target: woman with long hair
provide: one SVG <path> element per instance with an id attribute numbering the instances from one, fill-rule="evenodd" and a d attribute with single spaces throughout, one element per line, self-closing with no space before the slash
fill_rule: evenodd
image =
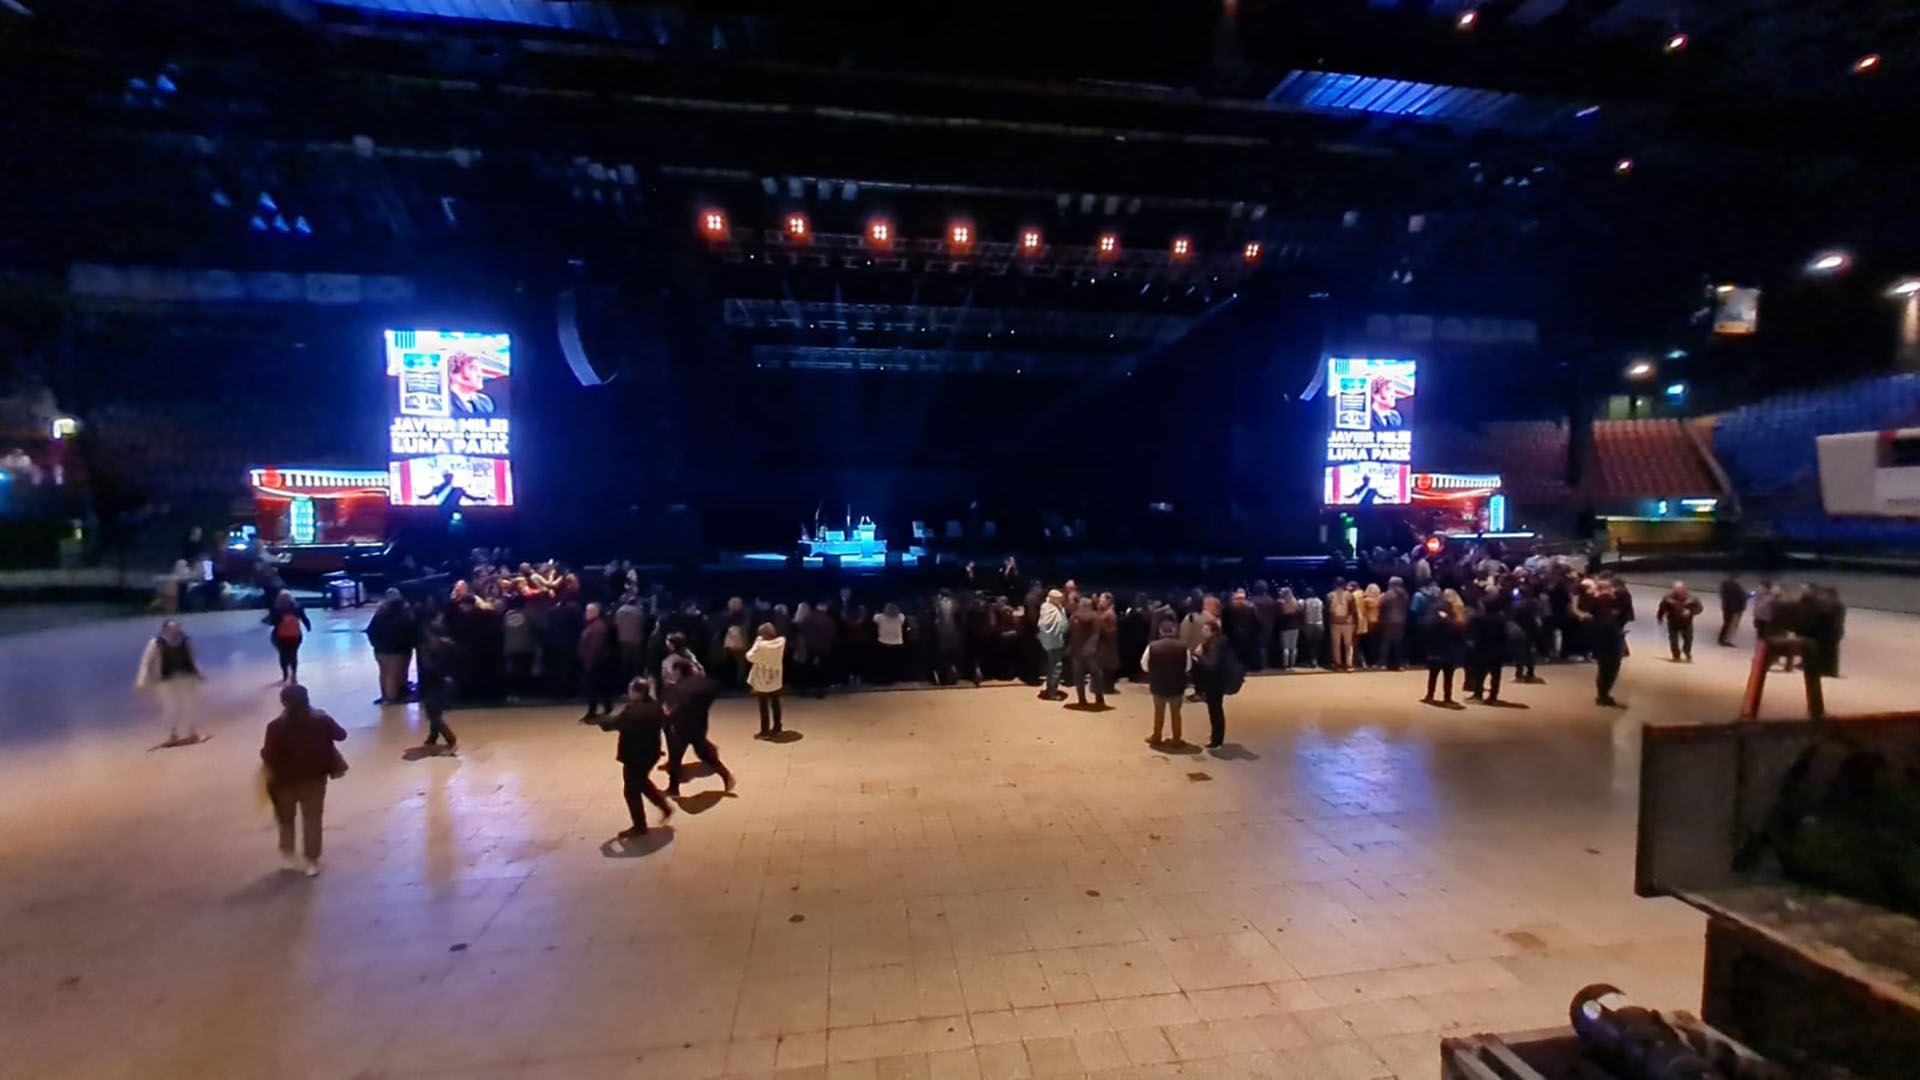
<path id="1" fill-rule="evenodd" d="M 301 819 L 305 876 L 312 877 L 320 872 L 324 799 L 329 780 L 344 774 L 346 767 L 334 744 L 347 738 L 346 732 L 325 712 L 312 708 L 306 688 L 292 683 L 281 690 L 282 713 L 268 724 L 260 754 L 267 771 L 267 786 L 279 828 L 279 847 L 286 869 L 302 868 L 295 855 L 294 830 L 296 811 Z"/>

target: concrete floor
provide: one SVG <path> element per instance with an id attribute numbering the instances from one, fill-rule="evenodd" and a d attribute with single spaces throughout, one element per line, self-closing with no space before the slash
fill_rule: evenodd
<path id="1" fill-rule="evenodd" d="M 1148 697 L 1128 687 L 1104 715 L 1063 710 L 1021 688 L 881 693 L 788 704 L 792 744 L 752 742 L 749 702 L 721 703 L 714 736 L 741 780 L 737 799 L 700 780 L 673 826 L 630 851 L 608 843 L 625 823 L 611 736 L 575 723 L 572 708 L 456 712 L 461 756 L 408 760 L 421 726 L 415 708 L 378 710 L 358 616 L 319 615 L 305 654 L 305 682 L 350 731 L 351 772 L 328 795 L 326 874 L 312 881 L 278 872 L 270 817 L 254 796 L 260 726 L 276 712 L 273 656 L 256 614 L 224 613 L 188 619 L 212 679 L 204 700 L 210 743 L 150 752 L 162 733 L 130 684 L 151 619 L 87 624 L 0 641 L 0 1074 L 27 1077 L 733 1076 L 1010 1077 L 1057 1074 L 1434 1078 L 1441 1034 L 1558 1023 L 1578 986 L 1608 980 L 1660 1008 L 1697 1006 L 1703 922 L 1683 906 L 1630 893 L 1639 723 L 1650 718 L 1732 714 L 1749 653 L 1702 643 L 1696 665 L 1668 664 L 1643 620 L 1621 686 L 1627 711 L 1594 709 L 1589 666 L 1543 668 L 1548 684 L 1513 689 L 1521 710 L 1422 708 L 1415 673 L 1254 678 L 1229 705 L 1229 748 L 1218 754 L 1171 755 L 1146 748 Z M 1828 690 L 1836 713 L 1903 705 L 1917 620 L 1862 610 L 1851 616 L 1846 677 Z M 1797 687 L 1786 685 L 1768 711 L 1791 712 Z"/>

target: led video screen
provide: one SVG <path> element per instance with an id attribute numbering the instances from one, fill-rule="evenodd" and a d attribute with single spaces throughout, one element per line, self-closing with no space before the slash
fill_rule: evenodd
<path id="1" fill-rule="evenodd" d="M 512 507 L 515 499 L 512 470 L 512 394 L 511 337 L 507 333 L 419 330 L 385 331 L 385 367 L 389 406 L 389 500 L 394 506 Z"/>
<path id="2" fill-rule="evenodd" d="M 1417 361 L 1405 359 L 1329 358 L 1326 384 L 1331 410 L 1327 435 L 1323 500 L 1327 505 L 1403 504 L 1411 500 L 1412 442 L 1417 382 Z"/>

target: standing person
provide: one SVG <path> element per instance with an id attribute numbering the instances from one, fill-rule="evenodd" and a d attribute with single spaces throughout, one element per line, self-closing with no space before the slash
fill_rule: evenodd
<path id="1" fill-rule="evenodd" d="M 1069 618 L 1063 606 L 1065 597 L 1059 589 L 1047 591 L 1045 600 L 1040 606 L 1037 625 L 1039 645 L 1043 653 L 1045 687 L 1039 695 L 1042 700 L 1059 701 L 1066 699 L 1066 694 L 1059 689 L 1061 680 L 1069 627 Z"/>
<path id="2" fill-rule="evenodd" d="M 1751 615 L 1757 641 L 1763 642 L 1767 639 L 1779 597 L 1779 593 L 1772 580 L 1761 578 L 1751 598 Z"/>
<path id="3" fill-rule="evenodd" d="M 719 648 L 715 655 L 716 669 L 725 684 L 736 687 L 744 684 L 746 675 L 745 653 L 750 645 L 752 614 L 747 609 L 742 597 L 734 596 L 727 601 L 725 611 L 716 618 L 715 633 Z"/>
<path id="4" fill-rule="evenodd" d="M 1256 580 L 1250 595 L 1250 602 L 1254 608 L 1258 630 L 1257 664 L 1253 670 L 1265 670 L 1273 666 L 1278 627 L 1278 605 L 1266 580 Z"/>
<path id="5" fill-rule="evenodd" d="M 623 681 L 629 681 L 644 673 L 644 655 L 647 638 L 646 611 L 637 592 L 629 590 L 622 597 L 613 617 L 619 659 L 620 675 Z"/>
<path id="6" fill-rule="evenodd" d="M 1180 636 L 1183 644 L 1190 650 L 1198 650 L 1207 638 L 1207 632 L 1209 625 L 1216 631 L 1222 631 L 1221 606 L 1217 595 L 1207 594 L 1202 596 L 1198 607 L 1190 610 L 1180 624 Z M 1196 684 L 1188 696 L 1188 701 L 1198 703 L 1204 699 L 1198 686 L 1196 673 Z"/>
<path id="7" fill-rule="evenodd" d="M 805 676 L 803 686 L 812 689 L 817 697 L 824 699 L 831 679 L 832 654 L 836 644 L 836 623 L 825 603 L 807 609 L 804 621 L 796 614 L 796 625 L 805 648 L 801 663 Z"/>
<path id="8" fill-rule="evenodd" d="M 1513 607 L 1513 630 L 1508 634 L 1515 668 L 1514 682 L 1530 684 L 1540 682 L 1536 672 L 1543 613 L 1543 606 L 1536 589 L 1530 586 L 1524 586 L 1515 590 L 1518 597 Z"/>
<path id="9" fill-rule="evenodd" d="M 1115 598 L 1110 592 L 1102 592 L 1095 597 L 1095 612 L 1097 619 L 1097 634 L 1096 665 L 1103 688 L 1111 692 L 1118 693 L 1117 679 L 1120 667 L 1120 652 L 1119 643 L 1120 619 L 1115 607 Z"/>
<path id="10" fill-rule="evenodd" d="M 502 618 L 502 646 L 506 670 L 507 700 L 512 703 L 528 692 L 533 683 L 538 634 L 534 619 L 524 596 L 513 596 L 508 602 L 508 606 Z"/>
<path id="11" fill-rule="evenodd" d="M 1483 599 L 1478 608 L 1469 618 L 1467 627 L 1469 696 L 1477 701 L 1483 698 L 1490 704 L 1498 703 L 1508 644 L 1508 629 L 1509 625 L 1504 595 L 1489 592 Z"/>
<path id="12" fill-rule="evenodd" d="M 1209 749 L 1218 749 L 1223 745 L 1225 731 L 1224 698 L 1230 691 L 1233 665 L 1237 659 L 1228 647 L 1218 624 L 1209 624 L 1200 645 L 1194 655 L 1193 681 L 1206 705 L 1210 726 Z"/>
<path id="13" fill-rule="evenodd" d="M 618 732 L 616 759 L 622 764 L 624 798 L 632 825 L 618 835 L 622 840 L 647 833 L 644 806 L 650 802 L 660 811 L 663 826 L 673 814 L 673 808 L 651 781 L 650 774 L 660 755 L 665 712 L 652 695 L 646 678 L 634 678 L 628 685 L 626 702 L 619 714 L 609 716 L 599 722 L 601 729 Z"/>
<path id="14" fill-rule="evenodd" d="M 1400 671 L 1406 666 L 1406 639 L 1410 608 L 1410 598 L 1400 577 L 1391 577 L 1386 590 L 1381 594 L 1378 606 L 1379 624 L 1376 632 L 1379 641 L 1380 663 L 1391 671 Z"/>
<path id="15" fill-rule="evenodd" d="M 578 637 L 577 658 L 588 709 L 581 719 L 582 723 L 591 722 L 602 712 L 611 716 L 619 682 L 619 663 L 615 637 L 616 631 L 598 603 L 588 603 L 584 610 L 585 624 Z"/>
<path id="16" fill-rule="evenodd" d="M 458 645 L 451 636 L 444 616 L 435 616 L 422 631 L 418 650 L 419 662 L 419 699 L 428 723 L 428 734 L 423 745 L 433 747 L 439 739 L 444 738 L 449 753 L 457 752 L 457 736 L 444 720 L 444 715 L 454 699 L 456 691 L 456 676 L 460 668 Z"/>
<path id="17" fill-rule="evenodd" d="M 1607 707 L 1620 707 L 1612 695 L 1620 670 L 1624 654 L 1624 622 L 1622 610 L 1613 593 L 1611 582 L 1602 581 L 1583 583 L 1581 603 L 1575 612 L 1596 665 L 1596 704 Z"/>
<path id="18" fill-rule="evenodd" d="M 1703 610 L 1703 602 L 1689 593 L 1684 582 L 1675 582 L 1670 593 L 1661 600 L 1656 610 L 1656 623 L 1664 622 L 1667 629 L 1672 661 L 1691 662 L 1694 634 L 1693 621 Z"/>
<path id="19" fill-rule="evenodd" d="M 875 670 L 875 682 L 890 685 L 900 680 L 907 671 L 905 660 L 907 655 L 905 632 L 906 618 L 897 604 L 890 602 L 872 617 L 876 643 Z"/>
<path id="20" fill-rule="evenodd" d="M 771 623 L 763 623 L 757 630 L 756 638 L 744 656 L 749 665 L 748 686 L 758 706 L 760 726 L 758 739 L 782 733 L 782 705 L 784 661 L 786 638 L 780 635 Z"/>
<path id="21" fill-rule="evenodd" d="M 159 702 L 162 715 L 169 732 L 165 746 L 189 745 L 203 741 L 197 730 L 197 699 L 203 676 L 199 669 L 191 641 L 178 620 L 168 619 L 162 623 L 156 636 L 148 641 L 143 651 L 136 677 L 136 689 L 151 690 Z M 178 730 L 183 716 L 188 730 L 186 739 L 181 739 Z"/>
<path id="22" fill-rule="evenodd" d="M 722 778 L 725 791 L 733 792 L 736 780 L 721 760 L 708 735 L 710 709 L 718 690 L 717 684 L 703 672 L 688 675 L 676 682 L 667 696 L 665 711 L 668 721 L 668 797 L 677 797 L 680 793 L 682 764 L 685 752 L 691 748 L 699 760 L 707 764 Z"/>
<path id="23" fill-rule="evenodd" d="M 404 705 L 408 696 L 408 670 L 418 634 L 418 629 L 411 609 L 398 589 L 390 588 L 368 624 L 365 635 L 375 654 L 379 675 L 380 696 L 377 705 Z"/>
<path id="24" fill-rule="evenodd" d="M 1224 629 L 1229 643 L 1244 667 L 1254 670 L 1259 663 L 1259 643 L 1260 625 L 1257 613 L 1246 590 L 1237 588 L 1231 596 L 1222 617 Z"/>
<path id="25" fill-rule="evenodd" d="M 1093 599 L 1082 596 L 1079 600 L 1070 620 L 1068 638 L 1068 657 L 1071 672 L 1070 677 L 1079 707 L 1087 706 L 1087 691 L 1089 682 L 1095 697 L 1095 708 L 1106 708 L 1101 673 L 1098 662 L 1100 622 Z"/>
<path id="26" fill-rule="evenodd" d="M 270 627 L 269 638 L 276 650 L 283 684 L 297 683 L 298 655 L 304 638 L 304 630 L 311 630 L 311 621 L 290 590 L 283 589 L 276 596 L 263 622 Z"/>
<path id="27" fill-rule="evenodd" d="M 1381 665 L 1381 640 L 1379 632 L 1382 592 L 1377 583 L 1370 583 L 1359 598 L 1355 627 L 1357 644 L 1356 652 L 1363 667 L 1374 668 Z"/>
<path id="28" fill-rule="evenodd" d="M 1722 621 L 1717 640 L 1721 646 L 1731 647 L 1748 604 L 1748 594 L 1736 571 L 1729 573 L 1720 585 L 1719 591 L 1722 614 Z"/>
<path id="29" fill-rule="evenodd" d="M 1167 623 L 1159 626 L 1157 638 L 1147 646 L 1141 657 L 1141 668 L 1145 672 L 1153 704 L 1154 725 L 1152 734 L 1147 741 L 1150 746 L 1184 746 L 1182 734 L 1182 715 L 1183 697 L 1193 662 L 1192 652 L 1179 642 L 1174 624 Z M 1172 741 L 1163 744 L 1163 723 L 1170 710 Z"/>
<path id="30" fill-rule="evenodd" d="M 1275 615 L 1279 652 L 1279 666 L 1282 671 L 1291 671 L 1299 662 L 1299 645 L 1302 623 L 1302 606 L 1289 586 L 1280 589 L 1275 608 Z"/>
<path id="31" fill-rule="evenodd" d="M 334 744 L 347 738 L 346 732 L 326 713 L 312 708 L 306 688 L 291 683 L 281 690 L 282 713 L 267 725 L 260 754 L 267 771 L 267 782 L 279 829 L 279 848 L 286 869 L 302 868 L 308 878 L 319 874 L 322 849 L 322 817 L 328 780 L 344 774 L 345 764 Z M 296 810 L 301 819 L 305 867 L 295 857 L 294 830 Z"/>
<path id="32" fill-rule="evenodd" d="M 1436 686 L 1444 679 L 1444 704 L 1451 707 L 1455 704 L 1452 694 L 1455 673 L 1460 664 L 1463 651 L 1463 629 L 1461 617 L 1464 611 L 1463 601 L 1453 589 L 1442 592 L 1440 601 L 1429 606 L 1422 627 L 1422 639 L 1425 647 L 1427 666 L 1427 690 L 1422 702 L 1433 705 Z"/>
<path id="33" fill-rule="evenodd" d="M 1300 601 L 1301 613 L 1301 633 L 1299 653 L 1301 665 L 1317 669 L 1321 666 L 1324 642 L 1326 637 L 1325 604 L 1319 596 L 1309 591 Z"/>
<path id="34" fill-rule="evenodd" d="M 1330 630 L 1332 655 L 1330 666 L 1335 670 L 1350 671 L 1353 667 L 1356 632 L 1355 625 L 1357 614 L 1353 594 L 1340 579 L 1336 579 L 1325 600 L 1325 617 Z"/>

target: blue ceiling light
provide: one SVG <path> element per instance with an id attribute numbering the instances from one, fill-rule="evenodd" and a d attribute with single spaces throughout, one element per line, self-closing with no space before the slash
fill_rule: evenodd
<path id="1" fill-rule="evenodd" d="M 1596 104 L 1592 104 L 1581 108 L 1575 112 L 1576 118 L 1584 119 L 1592 117 L 1596 115 L 1600 112 L 1600 106 Z"/>

